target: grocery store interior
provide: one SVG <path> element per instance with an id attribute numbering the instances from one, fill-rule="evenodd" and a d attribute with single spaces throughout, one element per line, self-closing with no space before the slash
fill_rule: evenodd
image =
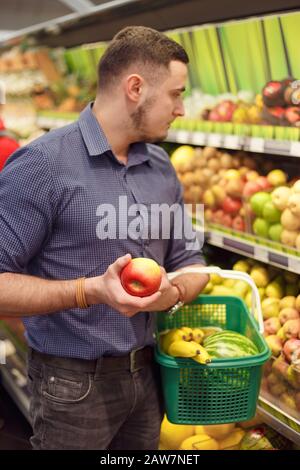
<path id="1" fill-rule="evenodd" d="M 207 306 L 217 295 L 230 308 L 233 297 L 238 298 L 250 321 L 240 332 L 256 338 L 255 327 L 260 333 L 256 367 L 257 401 L 249 419 L 209 419 L 190 424 L 188 419 L 174 423 L 170 408 L 161 426 L 160 450 L 300 450 L 300 128 L 300 14 L 299 1 L 278 0 L 242 2 L 237 0 L 186 0 L 111 0 L 11 0 L 0 4 L 0 83 L 4 84 L 5 100 L 0 108 L 0 172 L 11 152 L 48 132 L 74 122 L 88 103 L 94 100 L 97 88 L 97 65 L 112 37 L 122 28 L 129 25 L 141 25 L 158 29 L 183 46 L 189 56 L 188 80 L 184 96 L 185 115 L 174 121 L 164 142 L 159 143 L 168 153 L 183 189 L 184 202 L 188 205 L 194 228 L 205 236 L 203 251 L 207 265 L 235 272 L 232 278 L 213 273 L 202 294 Z M 29 450 L 31 432 L 26 361 L 27 346 L 21 318 L 7 317 L 0 314 L 0 345 L 6 356 L 0 365 L 0 450 Z M 235 273 L 249 274 L 257 289 L 262 315 L 260 323 L 251 286 Z M 230 377 L 222 376 L 230 395 L 239 376 Z M 220 327 L 219 317 L 212 317 L 203 325 Z M 239 373 L 248 375 L 248 362 L 241 359 Z M 204 204 L 204 218 L 199 218 L 195 207 Z"/>

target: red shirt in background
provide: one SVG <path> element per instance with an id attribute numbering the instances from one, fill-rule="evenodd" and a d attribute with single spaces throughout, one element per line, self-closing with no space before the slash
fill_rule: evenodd
<path id="1" fill-rule="evenodd" d="M 5 127 L 2 120 L 0 118 L 0 171 L 2 170 L 6 162 L 6 161 L 9 157 L 15 150 L 19 148 L 19 144 L 12 138 L 8 136 L 1 136 L 1 132 L 5 130 Z"/>

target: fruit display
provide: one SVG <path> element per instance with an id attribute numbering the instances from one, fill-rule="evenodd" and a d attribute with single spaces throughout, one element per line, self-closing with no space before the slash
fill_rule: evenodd
<path id="1" fill-rule="evenodd" d="M 264 192 L 260 192 L 253 195 L 250 200 L 250 204 L 252 211 L 255 215 L 252 225 L 253 232 L 258 236 L 269 239 L 300 251 L 300 179 L 289 186 L 285 185 L 286 181 L 286 177 L 284 173 L 274 169 L 270 174 L 277 172 L 278 182 L 281 181 L 280 185 L 270 193 Z"/>
<path id="2" fill-rule="evenodd" d="M 204 204 L 204 218 L 207 226 L 215 226 L 219 229 L 229 229 L 236 233 L 243 232 L 256 236 L 276 244 L 277 250 L 280 246 L 300 250 L 300 185 L 299 170 L 295 169 L 294 178 L 290 178 L 287 172 L 277 167 L 271 162 L 257 158 L 245 152 L 239 151 L 234 154 L 211 147 L 196 148 L 186 145 L 177 148 L 171 155 L 171 161 L 176 171 L 183 188 L 184 201 L 189 204 Z"/>
<path id="3" fill-rule="evenodd" d="M 162 278 L 161 270 L 158 264 L 154 260 L 147 258 L 132 258 L 122 270 L 120 274 L 121 283 L 123 287 L 130 295 L 142 297 L 148 296 L 154 294 L 159 289 Z"/>
<path id="4" fill-rule="evenodd" d="M 170 423 L 165 414 L 161 427 L 159 450 L 195 450 L 193 451 L 211 450 L 215 451 L 220 450 L 282 450 L 290 448 L 290 442 L 268 426 L 262 423 L 260 418 L 256 417 L 250 421 L 238 423 L 232 423 L 217 425 L 181 425 Z"/>

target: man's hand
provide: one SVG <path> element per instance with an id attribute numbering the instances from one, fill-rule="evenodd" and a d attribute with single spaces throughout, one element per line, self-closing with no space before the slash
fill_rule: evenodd
<path id="1" fill-rule="evenodd" d="M 103 303 L 108 305 L 127 317 L 132 317 L 137 313 L 143 311 L 149 311 L 149 307 L 158 301 L 162 294 L 162 290 L 166 290 L 168 280 L 165 275 L 159 291 L 149 296 L 143 298 L 131 295 L 126 292 L 123 287 L 120 280 L 120 274 L 122 270 L 128 263 L 131 259 L 131 255 L 128 254 L 119 258 L 109 266 L 106 272 L 101 276 L 86 279 L 85 284 L 86 298 L 89 305 Z"/>

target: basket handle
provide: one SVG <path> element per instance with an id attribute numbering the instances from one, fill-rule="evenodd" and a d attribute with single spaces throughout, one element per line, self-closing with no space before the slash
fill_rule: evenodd
<path id="1" fill-rule="evenodd" d="M 221 277 L 231 279 L 242 280 L 246 282 L 251 287 L 252 293 L 251 312 L 254 316 L 255 308 L 257 311 L 257 316 L 259 327 L 259 331 L 262 335 L 264 331 L 263 315 L 262 314 L 260 298 L 258 289 L 250 275 L 246 273 L 239 271 L 228 270 L 224 270 L 216 266 L 209 266 L 207 267 L 194 267 L 183 268 L 179 271 L 170 273 L 167 273 L 168 279 L 172 280 L 179 275 L 183 273 L 213 274 L 217 274 Z"/>

